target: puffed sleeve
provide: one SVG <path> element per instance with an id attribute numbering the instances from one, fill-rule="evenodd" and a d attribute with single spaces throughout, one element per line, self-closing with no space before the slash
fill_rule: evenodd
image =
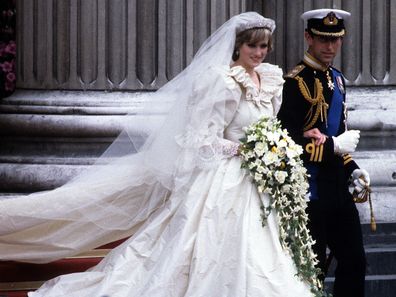
<path id="1" fill-rule="evenodd" d="M 272 104 L 273 110 L 273 114 L 277 115 L 281 106 L 282 100 L 282 91 L 284 82 L 282 69 L 279 66 L 267 63 L 263 63 L 255 70 L 259 73 L 262 84 L 262 91 L 265 95 L 266 98 L 270 98 Z"/>
<path id="2" fill-rule="evenodd" d="M 229 74 L 229 67 L 212 69 L 213 72 L 198 80 L 194 87 L 194 98 L 188 108 L 189 122 L 183 134 L 176 135 L 176 142 L 188 152 L 196 150 L 195 161 L 201 167 L 210 164 L 215 164 L 215 161 L 234 156 L 237 152 L 240 144 L 224 138 L 224 130 L 232 120 L 238 107 L 241 96 L 241 89 Z"/>

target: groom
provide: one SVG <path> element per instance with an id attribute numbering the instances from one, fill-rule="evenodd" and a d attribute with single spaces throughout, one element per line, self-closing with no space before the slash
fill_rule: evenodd
<path id="1" fill-rule="evenodd" d="M 326 247 L 330 249 L 337 261 L 333 293 L 335 297 L 363 297 L 366 265 L 359 215 L 349 190 L 348 183 L 351 177 L 357 191 L 369 186 L 370 180 L 367 171 L 359 168 L 350 155 L 355 149 L 359 139 L 359 131 L 346 129 L 345 81 L 341 72 L 333 67 L 332 63 L 340 48 L 346 31 L 344 22 L 351 14 L 343 10 L 327 9 L 320 9 L 305 12 L 301 17 L 306 21 L 305 38 L 308 49 L 300 63 L 286 75 L 283 93 L 283 101 L 278 117 L 291 136 L 304 150 L 302 157 L 309 174 L 309 200 L 307 210 L 311 235 L 315 241 L 314 250 L 318 257 L 320 270 L 325 273 Z"/>

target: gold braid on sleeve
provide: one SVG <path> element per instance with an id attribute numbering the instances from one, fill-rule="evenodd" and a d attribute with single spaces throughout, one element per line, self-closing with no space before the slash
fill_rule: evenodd
<path id="1" fill-rule="evenodd" d="M 323 93 L 323 86 L 318 78 L 315 78 L 314 91 L 314 96 L 312 97 L 309 89 L 302 77 L 296 76 L 295 78 L 298 82 L 298 86 L 303 96 L 311 105 L 310 109 L 306 116 L 306 122 L 304 125 L 304 131 L 306 131 L 313 127 L 317 121 L 320 114 L 321 122 L 325 121 L 327 128 L 327 113 L 328 105 L 325 100 Z"/>

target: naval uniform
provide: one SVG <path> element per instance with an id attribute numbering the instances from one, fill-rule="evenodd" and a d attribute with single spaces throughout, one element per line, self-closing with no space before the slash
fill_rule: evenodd
<path id="1" fill-rule="evenodd" d="M 283 101 L 278 116 L 280 120 L 291 136 L 303 149 L 302 159 L 309 173 L 309 199 L 307 211 L 309 218 L 309 228 L 312 236 L 315 241 L 314 250 L 318 256 L 320 268 L 324 271 L 326 259 L 326 247 L 329 247 L 337 261 L 337 267 L 335 272 L 334 295 L 338 297 L 342 296 L 357 297 L 364 296 L 365 258 L 359 215 L 349 190 L 349 179 L 353 170 L 359 168 L 349 153 L 341 156 L 334 153 L 334 144 L 331 136 L 337 136 L 343 133 L 346 129 L 345 81 L 341 72 L 332 67 L 326 67 L 306 52 L 303 60 L 291 71 L 286 75 L 283 93 Z M 316 146 L 313 140 L 303 137 L 303 132 L 317 127 L 324 134 L 329 136 L 324 144 Z"/>

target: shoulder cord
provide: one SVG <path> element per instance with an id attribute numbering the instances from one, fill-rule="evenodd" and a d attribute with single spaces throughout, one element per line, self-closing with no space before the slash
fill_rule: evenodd
<path id="1" fill-rule="evenodd" d="M 323 87 L 319 79 L 315 77 L 314 92 L 314 98 L 312 97 L 308 87 L 302 77 L 296 76 L 295 78 L 298 82 L 299 89 L 305 99 L 310 103 L 311 103 L 311 107 L 309 111 L 306 116 L 307 121 L 304 126 L 304 131 L 309 130 L 316 122 L 320 114 L 321 122 L 325 121 L 327 127 L 327 110 L 329 106 L 325 101 L 323 94 Z M 313 115 L 314 106 L 316 106 L 315 114 Z"/>

